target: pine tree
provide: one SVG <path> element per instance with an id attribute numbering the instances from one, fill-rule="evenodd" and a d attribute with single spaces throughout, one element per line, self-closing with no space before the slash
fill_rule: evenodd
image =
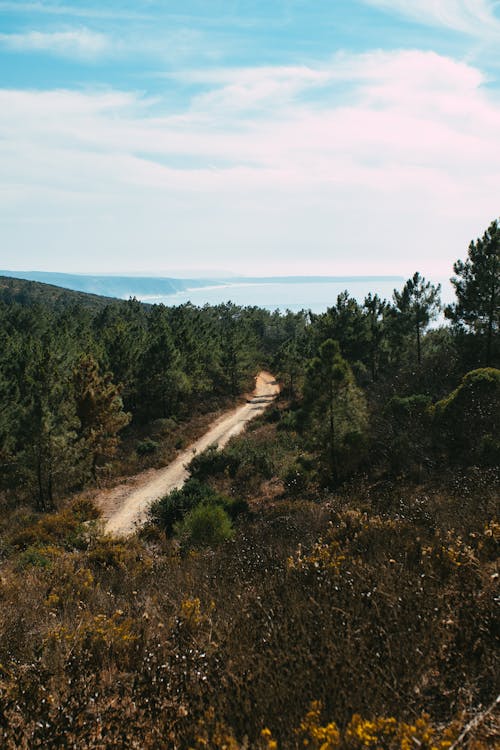
<path id="1" fill-rule="evenodd" d="M 395 312 L 396 318 L 402 325 L 403 331 L 414 332 L 416 344 L 417 360 L 419 367 L 421 363 L 421 337 L 431 320 L 435 318 L 441 306 L 440 301 L 440 285 L 434 286 L 431 282 L 427 282 L 417 271 L 406 283 L 401 293 L 394 289 L 393 295 L 395 304 Z"/>
<path id="2" fill-rule="evenodd" d="M 40 340 L 26 340 L 26 349 L 30 358 L 22 375 L 21 392 L 21 416 L 18 441 L 22 446 L 18 458 L 23 482 L 36 491 L 35 505 L 39 511 L 52 510 L 57 493 L 69 486 L 75 477 L 75 467 L 77 463 L 77 450 L 76 431 L 78 424 L 73 400 L 69 397 L 68 368 L 68 356 L 63 343 L 47 332 Z"/>
<path id="3" fill-rule="evenodd" d="M 131 416 L 124 412 L 119 387 L 113 383 L 111 373 L 101 374 L 96 360 L 90 355 L 82 355 L 76 365 L 73 372 L 73 382 L 76 411 L 80 424 L 78 433 L 82 452 L 90 466 L 90 471 L 95 481 L 97 477 L 97 467 L 100 459 L 112 457 L 115 453 L 119 442 L 118 432 L 129 423 Z"/>
<path id="4" fill-rule="evenodd" d="M 319 449 L 326 466 L 331 484 L 337 482 L 341 474 L 346 474 L 352 460 L 351 447 L 358 452 L 366 425 L 366 406 L 364 396 L 356 385 L 350 366 L 340 353 L 338 342 L 329 339 L 320 346 L 317 357 L 310 361 L 307 369 L 304 390 L 304 409 L 306 416 L 306 424 L 310 432 L 310 441 Z M 341 457 L 343 465 L 341 471 L 340 464 Z"/>
<path id="5" fill-rule="evenodd" d="M 140 359 L 138 367 L 138 387 L 140 395 L 148 416 L 167 417 L 179 414 L 180 408 L 179 399 L 189 388 L 189 381 L 182 370 L 180 354 L 175 345 L 171 329 L 169 325 L 167 311 L 164 305 L 155 305 L 149 314 L 145 348 Z"/>
<path id="6" fill-rule="evenodd" d="M 384 316 L 388 309 L 388 304 L 386 300 L 382 300 L 377 294 L 373 295 L 370 292 L 365 298 L 363 305 L 363 309 L 368 320 L 369 330 L 369 353 L 370 369 L 372 381 L 376 381 L 379 366 L 380 350 L 384 335 Z"/>
<path id="7" fill-rule="evenodd" d="M 451 279 L 458 301 L 445 309 L 446 317 L 452 320 L 458 328 L 463 328 L 484 339 L 485 361 L 487 365 L 492 363 L 494 343 L 498 335 L 500 314 L 500 227 L 498 221 L 493 221 L 482 237 L 470 243 L 468 251 L 468 259 L 464 262 L 458 259 L 453 267 L 456 276 Z"/>

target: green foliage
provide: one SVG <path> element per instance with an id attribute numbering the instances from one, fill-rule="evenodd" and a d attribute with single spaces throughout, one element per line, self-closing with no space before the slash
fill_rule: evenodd
<path id="1" fill-rule="evenodd" d="M 147 344 L 141 355 L 139 366 L 140 377 L 139 390 L 142 405 L 149 417 L 158 416 L 165 418 L 170 416 L 176 412 L 175 404 L 189 389 L 189 382 L 182 370 L 180 354 L 175 345 L 171 328 L 169 324 L 167 309 L 162 305 L 156 305 L 148 318 L 148 329 Z"/>
<path id="2" fill-rule="evenodd" d="M 484 342 L 484 362 L 489 366 L 498 355 L 498 335 L 500 319 L 500 227 L 498 221 L 493 221 L 482 237 L 470 243 L 466 262 L 457 260 L 454 266 L 455 276 L 451 280 L 456 292 L 457 302 L 447 307 L 445 312 L 447 317 L 453 321 L 456 326 L 462 327 L 480 337 Z"/>
<path id="3" fill-rule="evenodd" d="M 434 319 L 441 308 L 440 299 L 440 285 L 436 286 L 426 281 L 417 271 L 406 283 L 401 292 L 394 290 L 393 296 L 395 305 L 394 310 L 394 325 L 398 334 L 415 334 L 417 362 L 421 366 L 421 343 L 422 335 L 432 319 Z"/>
<path id="4" fill-rule="evenodd" d="M 150 455 L 156 452 L 159 447 L 159 442 L 155 441 L 150 438 L 146 438 L 143 440 L 138 442 L 136 446 L 136 450 L 137 454 L 141 456 Z"/>
<path id="5" fill-rule="evenodd" d="M 442 446 L 453 459 L 466 463 L 478 462 L 493 465 L 500 465 L 500 442 L 498 438 L 498 426 L 500 422 L 500 370 L 493 368 L 480 368 L 466 374 L 457 388 L 445 398 L 438 402 L 434 408 L 434 418 L 437 438 Z"/>
<path id="6" fill-rule="evenodd" d="M 370 292 L 364 299 L 363 307 L 368 323 L 369 335 L 368 339 L 369 359 L 369 364 L 372 381 L 377 379 L 382 357 L 383 342 L 386 337 L 386 328 L 384 319 L 389 310 L 389 306 L 386 300 L 382 300 L 377 294 L 373 295 Z"/>
<path id="7" fill-rule="evenodd" d="M 50 556 L 46 554 L 44 549 L 37 546 L 29 546 L 18 556 L 17 566 L 20 571 L 30 567 L 42 568 L 42 569 L 52 567 L 53 562 Z"/>
<path id="8" fill-rule="evenodd" d="M 0 300 L 0 488 L 18 499 L 28 499 L 40 510 L 49 510 L 64 494 L 98 477 L 101 466 L 111 469 L 117 453 L 120 433 L 131 417 L 136 424 L 163 418 L 171 433 L 179 422 L 219 408 L 225 400 L 251 387 L 252 377 L 264 356 L 272 361 L 282 343 L 305 329 L 305 315 L 281 314 L 229 304 L 201 310 L 188 304 L 172 309 L 161 305 L 144 305 L 135 300 L 113 301 L 81 295 L 54 296 L 50 287 L 14 281 Z M 185 440 L 181 435 L 171 440 L 181 448 Z M 127 451 L 135 448 L 134 440 L 127 440 Z M 20 294 L 11 290 L 22 286 Z"/>
<path id="9" fill-rule="evenodd" d="M 303 429 L 308 431 L 310 444 L 320 453 L 326 483 L 334 483 L 349 475 L 363 458 L 367 422 L 366 403 L 361 390 L 356 386 L 351 369 L 345 359 L 341 356 L 338 343 L 330 339 L 321 345 L 317 356 L 309 363 L 305 379 L 303 411 L 305 420 Z"/>
<path id="10" fill-rule="evenodd" d="M 495 644 L 499 526 L 496 518 L 500 371 L 492 369 L 473 370 L 462 378 L 465 346 L 458 327 L 484 347 L 489 328 L 495 334 L 498 320 L 486 316 L 479 271 L 497 236 L 495 226 L 456 271 L 462 279 L 453 329 L 425 330 L 437 309 L 437 290 L 416 274 L 395 297 L 395 307 L 369 294 L 362 307 L 344 292 L 324 316 L 275 312 L 225 305 L 210 308 L 145 306 L 133 300 L 83 308 L 13 293 L 0 308 L 0 554 L 0 744 L 10 750 L 20 747 L 142 747 L 287 748 L 307 741 L 310 747 L 431 744 L 444 750 L 457 735 L 436 732 L 475 706 L 488 706 L 498 693 Z M 187 484 L 154 504 L 148 535 L 125 540 L 99 536 L 96 508 L 85 499 L 51 514 L 48 507 L 85 482 L 94 454 L 101 462 L 113 457 L 126 408 L 137 421 L 155 420 L 126 435 L 129 451 L 148 452 L 167 435 L 180 446 L 189 441 L 181 422 L 197 413 L 210 411 L 246 387 L 258 365 L 277 365 L 287 388 L 270 413 L 219 453 L 214 446 L 193 458 Z M 44 513 L 27 510 L 20 502 L 33 501 Z M 177 535 L 181 545 L 171 544 L 160 530 Z M 414 718 L 429 708 L 436 721 Z"/>
<path id="11" fill-rule="evenodd" d="M 279 470 L 280 456 L 284 451 L 283 441 L 276 441 L 274 435 L 267 437 L 265 427 L 261 432 L 256 424 L 255 429 L 229 442 L 223 451 L 218 450 L 213 445 L 192 460 L 188 468 L 191 476 L 203 481 L 213 478 L 230 478 L 238 489 L 248 489 L 247 485 L 251 483 L 253 478 L 271 479 Z"/>
<path id="12" fill-rule="evenodd" d="M 384 432 L 382 436 L 383 446 L 389 468 L 394 473 L 415 473 L 417 477 L 421 468 L 426 462 L 430 451 L 431 429 L 431 417 L 430 412 L 431 398 L 423 394 L 413 394 L 405 397 L 393 396 L 385 407 L 384 416 Z"/>
<path id="13" fill-rule="evenodd" d="M 234 533 L 230 518 L 221 505 L 201 503 L 187 513 L 182 520 L 177 522 L 174 527 L 176 535 L 184 546 L 215 546 L 231 538 Z"/>
<path id="14" fill-rule="evenodd" d="M 190 477 L 194 478 L 203 482 L 209 478 L 226 472 L 233 477 L 240 463 L 239 457 L 232 455 L 228 449 L 224 451 L 220 451 L 217 445 L 211 445 L 204 451 L 196 455 L 191 461 L 188 467 Z"/>
<path id="15" fill-rule="evenodd" d="M 318 351 L 321 345 L 328 340 L 335 340 L 339 346 L 339 353 L 347 360 L 352 363 L 363 359 L 367 343 L 368 331 L 364 314 L 362 308 L 354 298 L 350 297 L 348 291 L 346 290 L 339 294 L 335 305 L 328 308 L 324 314 L 313 316 L 313 328 L 311 332 L 312 344 L 312 353 Z"/>
<path id="16" fill-rule="evenodd" d="M 91 474 L 95 480 L 99 460 L 111 457 L 115 454 L 118 444 L 117 434 L 130 422 L 131 415 L 124 412 L 119 388 L 113 383 L 111 373 L 100 375 L 98 362 L 90 355 L 81 355 L 73 372 L 73 381 L 77 415 L 80 422 L 78 433 L 81 443 L 81 448 L 84 454 L 88 458 Z"/>
<path id="17" fill-rule="evenodd" d="M 197 479 L 191 477 L 182 488 L 175 490 L 153 504 L 150 510 L 150 519 L 170 536 L 177 526 L 191 511 L 200 506 L 217 506 L 222 508 L 231 518 L 235 518 L 241 513 L 246 511 L 248 506 L 243 502 L 224 496 Z"/>
<path id="18" fill-rule="evenodd" d="M 308 494 L 311 486 L 314 486 L 314 482 L 317 473 L 314 460 L 311 456 L 302 454 L 297 457 L 287 468 L 283 477 L 283 482 L 287 493 L 292 497 L 300 497 Z"/>

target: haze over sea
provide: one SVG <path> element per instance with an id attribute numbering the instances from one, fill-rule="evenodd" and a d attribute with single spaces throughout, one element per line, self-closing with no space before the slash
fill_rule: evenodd
<path id="1" fill-rule="evenodd" d="M 400 280 L 394 279 L 388 280 L 364 278 L 331 282 L 303 282 L 291 283 L 279 282 L 249 283 L 237 282 L 198 288 L 189 288 L 166 296 L 140 296 L 143 301 L 153 303 L 163 303 L 167 305 L 178 305 L 190 302 L 197 306 L 221 304 L 230 301 L 241 306 L 257 306 L 272 310 L 278 309 L 282 312 L 288 309 L 295 312 L 305 309 L 317 313 L 325 312 L 328 307 L 335 305 L 338 294 L 347 289 L 350 295 L 361 303 L 369 292 L 391 301 L 394 288 L 401 290 L 406 280 L 402 276 Z M 435 281 L 442 284 L 442 303 L 449 303 L 454 297 L 448 279 Z"/>

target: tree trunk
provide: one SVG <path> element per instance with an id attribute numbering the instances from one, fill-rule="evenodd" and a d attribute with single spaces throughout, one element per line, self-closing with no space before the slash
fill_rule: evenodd
<path id="1" fill-rule="evenodd" d="M 493 320 L 495 312 L 495 303 L 496 291 L 494 281 L 491 289 L 490 300 L 488 322 L 487 334 L 486 351 L 486 365 L 489 366 L 491 365 L 491 355 L 493 332 Z"/>
<path id="2" fill-rule="evenodd" d="M 334 415 L 333 400 L 333 384 L 331 381 L 330 385 L 329 404 L 329 420 L 330 446 L 330 462 L 332 474 L 332 479 L 336 482 L 337 474 L 336 470 L 335 449 L 335 443 L 334 445 L 335 437 Z"/>
<path id="3" fill-rule="evenodd" d="M 42 511 L 45 509 L 45 505 L 43 487 L 42 457 L 42 452 L 40 442 L 38 446 L 37 459 L 37 474 L 38 496 L 37 510 Z"/>

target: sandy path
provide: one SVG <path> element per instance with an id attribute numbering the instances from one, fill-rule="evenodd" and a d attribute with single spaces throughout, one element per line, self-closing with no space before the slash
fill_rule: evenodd
<path id="1" fill-rule="evenodd" d="M 195 453 L 200 453 L 216 442 L 221 449 L 231 437 L 241 432 L 249 421 L 262 413 L 279 392 L 279 387 L 271 373 L 263 371 L 256 377 L 256 385 L 253 398 L 246 404 L 218 418 L 204 435 L 180 454 L 173 462 L 163 469 L 148 471 L 102 494 L 95 502 L 101 508 L 105 522 L 105 530 L 109 533 L 120 535 L 130 534 L 146 520 L 147 511 L 153 502 L 174 489 L 181 487 L 188 477 L 185 466 L 190 462 Z"/>

